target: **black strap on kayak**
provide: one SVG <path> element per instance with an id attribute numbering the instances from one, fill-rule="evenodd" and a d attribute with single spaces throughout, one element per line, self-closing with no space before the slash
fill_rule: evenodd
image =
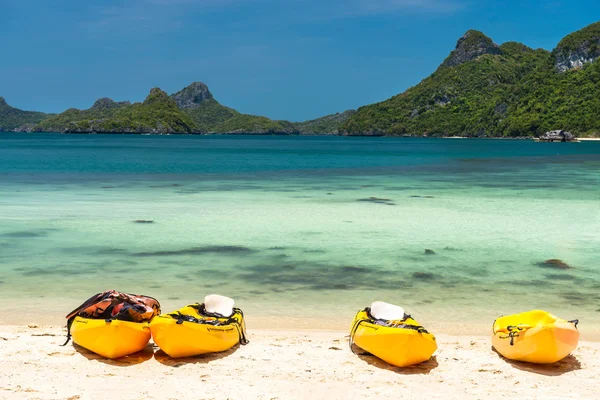
<path id="1" fill-rule="evenodd" d="M 233 315 L 238 314 L 240 314 L 242 322 L 244 317 L 242 310 L 238 308 L 234 308 L 234 312 L 231 318 L 230 318 L 228 322 L 235 326 L 238 332 L 239 338 L 239 343 L 242 345 L 246 345 L 250 342 L 249 341 L 246 336 L 246 334 L 244 328 L 240 322 L 233 318 Z"/>
<path id="2" fill-rule="evenodd" d="M 238 308 L 233 308 L 233 313 L 229 316 L 225 316 L 218 313 L 214 313 L 207 311 L 204 303 L 201 304 L 197 303 L 196 304 L 189 306 L 197 310 L 198 313 L 202 316 L 217 318 L 226 319 L 225 324 L 229 324 L 234 326 L 238 330 L 239 342 L 241 345 L 245 345 L 249 343 L 249 341 L 246 336 L 246 334 L 243 327 L 238 320 L 233 317 L 238 313 L 243 321 L 244 316 L 242 310 Z"/>
<path id="3" fill-rule="evenodd" d="M 510 345 L 513 346 L 514 346 L 514 338 L 519 336 L 517 332 L 515 331 L 511 331 L 509 334 L 510 341 Z"/>
<path id="4" fill-rule="evenodd" d="M 355 335 L 360 325 L 365 322 L 371 322 L 367 319 L 360 319 L 362 320 L 357 320 L 354 324 L 351 330 L 349 341 L 349 347 L 352 353 L 357 354 L 354 350 L 353 348 L 354 340 Z M 369 354 L 367 353 L 363 353 L 362 355 Z"/>
<path id="5" fill-rule="evenodd" d="M 250 341 L 246 338 L 244 330 L 237 321 L 234 323 L 231 324 L 236 328 L 238 332 L 239 342 L 242 345 L 247 345 L 249 342 Z"/>
<path id="6" fill-rule="evenodd" d="M 191 315 L 183 314 L 179 311 L 175 311 L 177 312 L 166 314 L 169 316 L 177 320 L 176 324 L 180 325 L 184 322 L 188 322 L 206 325 L 220 326 L 225 324 L 220 321 L 216 320 L 198 319 Z"/>
<path id="7" fill-rule="evenodd" d="M 204 303 L 201 304 L 197 303 L 196 304 L 190 305 L 190 307 L 196 309 L 197 312 L 202 316 L 217 318 L 225 319 L 230 318 L 234 315 L 236 310 L 240 310 L 234 307 L 233 311 L 234 311 L 231 316 L 227 316 L 217 313 L 213 313 L 206 310 L 205 305 Z"/>
<path id="8" fill-rule="evenodd" d="M 179 318 L 184 318 L 184 320 L 178 320 L 177 324 L 181 324 L 185 320 L 189 322 L 193 322 L 218 326 L 231 325 L 237 329 L 240 345 L 247 345 L 249 341 L 246 336 L 244 328 L 238 320 L 233 317 L 238 314 L 240 314 L 242 321 L 244 317 L 242 309 L 237 308 L 233 308 L 233 313 L 229 316 L 225 316 L 221 314 L 208 312 L 205 307 L 204 303 L 201 304 L 197 303 L 189 306 L 196 310 L 200 316 L 212 318 L 225 319 L 227 320 L 224 322 L 218 321 L 213 321 L 201 319 L 197 319 L 192 316 L 184 315 L 179 312 Z"/>
<path id="9" fill-rule="evenodd" d="M 67 338 L 64 344 L 60 345 L 63 346 L 63 347 L 67 345 L 71 339 L 71 331 L 70 333 L 71 327 L 75 318 L 75 316 L 72 317 L 67 320 Z"/>
<path id="10" fill-rule="evenodd" d="M 525 330 L 526 329 L 519 326 L 512 326 L 508 325 L 506 329 L 510 332 L 507 338 L 510 338 L 510 345 L 513 346 L 514 344 L 515 337 L 519 337 L 520 332 Z"/>
<path id="11" fill-rule="evenodd" d="M 577 319 L 573 320 L 567 322 L 574 324 L 574 326 L 576 329 L 579 323 L 579 320 Z"/>

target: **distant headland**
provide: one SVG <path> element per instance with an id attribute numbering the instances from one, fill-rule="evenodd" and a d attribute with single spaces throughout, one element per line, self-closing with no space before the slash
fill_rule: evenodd
<path id="1" fill-rule="evenodd" d="M 0 97 L 0 131 L 81 133 L 230 134 L 324 134 L 370 136 L 493 137 L 539 137 L 551 130 L 566 130 L 579 137 L 600 137 L 600 43 L 600 21 L 562 38 L 554 50 L 533 49 L 514 41 L 498 45 L 480 31 L 470 30 L 458 40 L 456 47 L 437 69 L 420 83 L 404 92 L 382 102 L 304 122 L 292 122 L 241 113 L 218 102 L 203 82 L 195 82 L 170 96 L 159 88 L 153 88 L 144 101 L 139 103 L 117 102 L 107 98 L 98 99 L 89 109 L 81 110 L 71 108 L 59 114 L 48 114 L 16 109 L 7 104 L 4 98 Z"/>

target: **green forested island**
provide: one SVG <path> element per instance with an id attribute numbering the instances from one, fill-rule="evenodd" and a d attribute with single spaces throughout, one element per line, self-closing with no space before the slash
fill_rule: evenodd
<path id="1" fill-rule="evenodd" d="M 600 135 L 600 61 L 600 21 L 564 38 L 552 52 L 541 49 L 532 49 L 520 43 L 508 42 L 499 46 L 481 32 L 469 30 L 458 42 L 456 48 L 433 74 L 405 92 L 382 102 L 360 108 L 341 128 L 347 134 L 423 135 L 434 136 L 513 137 L 536 136 L 553 129 L 564 129 L 581 136 Z"/>
<path id="2" fill-rule="evenodd" d="M 553 51 L 533 49 L 516 42 L 508 42 L 499 46 L 481 32 L 471 30 L 458 40 L 456 47 L 434 73 L 406 91 L 382 102 L 309 121 L 295 123 L 241 113 L 218 102 L 204 83 L 196 82 L 171 96 L 157 88 L 153 89 L 142 103 L 118 102 L 105 98 L 97 100 L 88 110 L 70 109 L 56 115 L 19 110 L 9 106 L 0 96 L 0 130 L 76 133 L 166 133 L 309 134 L 437 136 L 500 137 L 518 137 L 537 136 L 553 129 L 564 129 L 581 136 L 600 136 L 600 41 L 600 21 L 563 38 Z"/>

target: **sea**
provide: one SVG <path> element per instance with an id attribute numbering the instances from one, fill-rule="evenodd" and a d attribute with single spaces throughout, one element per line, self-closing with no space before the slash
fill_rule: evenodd
<path id="1" fill-rule="evenodd" d="M 488 334 L 496 317 L 539 308 L 567 319 L 579 319 L 583 334 L 600 335 L 600 142 L 546 143 L 517 140 L 312 136 L 81 135 L 0 133 L 0 324 L 64 324 L 64 316 L 93 294 L 111 289 L 157 297 L 166 313 L 215 293 L 232 297 L 245 313 L 251 329 L 348 329 L 356 312 L 379 300 L 400 305 L 422 324 L 438 332 L 457 334 Z M 560 260 L 570 268 L 560 268 L 546 260 Z"/>

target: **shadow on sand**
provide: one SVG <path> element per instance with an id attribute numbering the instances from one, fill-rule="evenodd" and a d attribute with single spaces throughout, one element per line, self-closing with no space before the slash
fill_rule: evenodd
<path id="1" fill-rule="evenodd" d="M 207 364 L 214 361 L 224 358 L 234 353 L 240 346 L 239 344 L 226 351 L 217 353 L 209 353 L 192 357 L 174 358 L 169 357 L 163 350 L 159 350 L 154 353 L 154 358 L 160 363 L 166 366 L 177 368 L 187 364 Z"/>
<path id="2" fill-rule="evenodd" d="M 142 351 L 126 356 L 115 359 L 108 359 L 74 343 L 73 346 L 78 353 L 89 360 L 95 360 L 110 365 L 122 367 L 126 367 L 136 365 L 146 361 L 152 358 L 154 352 L 152 344 L 148 344 Z"/>
<path id="3" fill-rule="evenodd" d="M 538 364 L 507 359 L 503 356 L 492 346 L 492 351 L 496 353 L 499 357 L 509 364 L 514 368 L 525 371 L 547 376 L 559 376 L 569 372 L 575 371 L 581 369 L 581 364 L 575 356 L 570 355 L 555 363 L 551 364 Z"/>
<path id="4" fill-rule="evenodd" d="M 363 350 L 355 345 L 352 345 L 352 351 L 363 361 L 378 368 L 388 370 L 403 375 L 428 374 L 439 365 L 435 356 L 424 362 L 412 366 L 404 367 L 398 367 L 391 365 L 375 356 L 369 353 L 367 353 Z"/>

